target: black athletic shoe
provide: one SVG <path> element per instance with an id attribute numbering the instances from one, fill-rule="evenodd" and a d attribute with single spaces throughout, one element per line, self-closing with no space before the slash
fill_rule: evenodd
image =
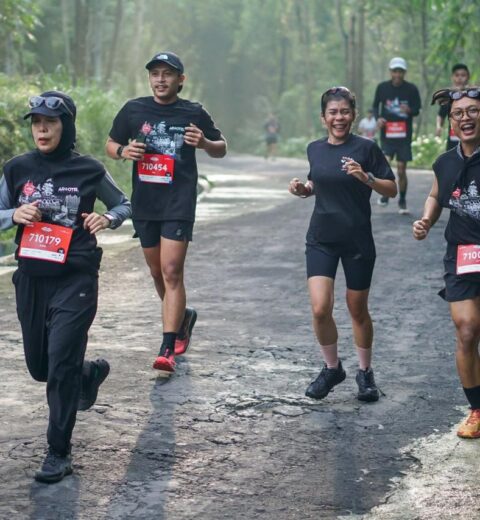
<path id="1" fill-rule="evenodd" d="M 337 369 L 330 369 L 325 365 L 319 375 L 308 387 L 305 394 L 307 396 L 316 399 L 322 399 L 327 396 L 334 386 L 344 381 L 346 377 L 346 373 L 343 368 L 340 360 Z"/>
<path id="2" fill-rule="evenodd" d="M 180 329 L 177 335 L 175 343 L 175 355 L 178 356 L 185 354 L 190 344 L 191 337 L 192 331 L 196 321 L 197 317 L 197 312 L 192 308 L 187 307 L 185 311 L 185 315 Z"/>
<path id="3" fill-rule="evenodd" d="M 97 398 L 99 388 L 108 375 L 110 370 L 109 363 L 103 359 L 99 359 L 90 362 L 90 373 L 88 377 L 82 376 L 82 387 L 78 406 L 78 410 L 83 411 L 88 410 L 95 402 Z"/>
<path id="4" fill-rule="evenodd" d="M 356 381 L 359 389 L 357 397 L 359 400 L 371 402 L 379 400 L 379 391 L 376 385 L 372 368 L 368 368 L 367 370 L 363 370 L 359 369 L 356 376 Z"/>
<path id="5" fill-rule="evenodd" d="M 35 473 L 35 480 L 46 483 L 53 483 L 58 482 L 66 476 L 71 474 L 73 472 L 72 465 L 71 455 L 67 454 L 63 456 L 56 452 L 50 447 L 49 447 L 45 458 L 40 469 Z"/>

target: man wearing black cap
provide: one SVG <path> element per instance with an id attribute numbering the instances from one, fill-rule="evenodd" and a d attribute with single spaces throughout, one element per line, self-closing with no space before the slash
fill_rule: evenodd
<path id="1" fill-rule="evenodd" d="M 195 215 L 198 175 L 195 154 L 195 148 L 203 148 L 210 157 L 222 158 L 226 152 L 226 141 L 202 105 L 178 97 L 185 79 L 183 65 L 179 57 L 171 52 L 162 52 L 155 55 L 146 65 L 153 96 L 137 98 L 127 102 L 114 119 L 106 145 L 106 152 L 113 159 L 133 160 L 132 171 L 133 184 L 132 203 L 134 229 L 138 236 L 157 291 L 162 301 L 163 339 L 158 356 L 152 365 L 163 376 L 170 376 L 175 370 L 175 355 L 182 355 L 188 347 L 192 329 L 196 319 L 195 309 L 186 308 L 186 297 L 183 279 L 184 265 L 188 244 L 191 240 Z"/>
<path id="2" fill-rule="evenodd" d="M 411 144 L 413 131 L 413 118 L 419 114 L 421 106 L 421 101 L 418 89 L 414 84 L 406 81 L 405 77 L 407 69 L 407 64 L 405 59 L 401 57 L 395 57 L 390 60 L 389 66 L 391 79 L 378 84 L 375 94 L 373 105 L 374 114 L 381 132 L 381 147 L 384 153 L 390 160 L 397 159 L 397 171 L 399 190 L 399 214 L 409 214 L 406 200 L 407 184 L 407 162 L 412 160 Z M 378 200 L 379 205 L 387 206 L 389 198 L 381 196 Z"/>

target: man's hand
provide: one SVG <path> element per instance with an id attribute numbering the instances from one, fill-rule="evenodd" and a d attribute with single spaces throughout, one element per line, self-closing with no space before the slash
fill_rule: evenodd
<path id="1" fill-rule="evenodd" d="M 377 119 L 377 127 L 380 129 L 384 127 L 386 123 L 386 119 L 381 117 Z"/>
<path id="2" fill-rule="evenodd" d="M 416 240 L 422 240 L 426 238 L 431 227 L 431 222 L 429 218 L 421 218 L 423 219 L 414 221 L 413 226 L 413 235 Z"/>
<path id="3" fill-rule="evenodd" d="M 31 223 L 40 221 L 42 215 L 38 205 L 41 201 L 35 201 L 30 204 L 24 204 L 16 209 L 13 214 L 12 219 L 15 224 L 21 224 L 26 225 Z"/>
<path id="4" fill-rule="evenodd" d="M 132 140 L 128 145 L 124 147 L 122 151 L 121 158 L 125 159 L 129 159 L 133 161 L 137 161 L 142 160 L 145 153 L 146 148 L 146 144 L 141 142 L 137 142 L 136 140 Z"/>
<path id="5" fill-rule="evenodd" d="M 202 130 L 192 123 L 185 129 L 184 142 L 189 145 L 201 149 L 205 148 L 205 144 L 206 140 Z"/>
<path id="6" fill-rule="evenodd" d="M 94 234 L 100 231 L 109 227 L 111 222 L 106 217 L 95 212 L 89 213 L 82 213 L 81 215 L 84 220 L 83 227 L 91 233 L 89 234 Z"/>

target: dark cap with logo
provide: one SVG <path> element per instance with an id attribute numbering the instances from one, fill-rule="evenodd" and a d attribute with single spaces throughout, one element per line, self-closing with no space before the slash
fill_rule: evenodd
<path id="1" fill-rule="evenodd" d="M 145 68 L 149 70 L 153 68 L 156 65 L 160 63 L 164 63 L 178 71 L 182 75 L 184 71 L 184 66 L 180 59 L 175 53 L 171 52 L 160 52 L 154 56 L 146 65 Z"/>
<path id="2" fill-rule="evenodd" d="M 64 92 L 58 91 L 47 91 L 37 96 L 32 96 L 29 100 L 30 110 L 24 117 L 24 119 L 36 114 L 43 115 L 49 117 L 57 117 L 66 116 L 71 118 L 75 122 L 76 114 L 76 107 L 72 98 Z"/>

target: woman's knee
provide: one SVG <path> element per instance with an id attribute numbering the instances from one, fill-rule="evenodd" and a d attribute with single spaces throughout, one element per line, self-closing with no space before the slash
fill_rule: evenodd
<path id="1" fill-rule="evenodd" d="M 312 314 L 314 319 L 318 322 L 325 322 L 331 320 L 333 311 L 332 306 L 325 303 L 312 303 Z"/>

